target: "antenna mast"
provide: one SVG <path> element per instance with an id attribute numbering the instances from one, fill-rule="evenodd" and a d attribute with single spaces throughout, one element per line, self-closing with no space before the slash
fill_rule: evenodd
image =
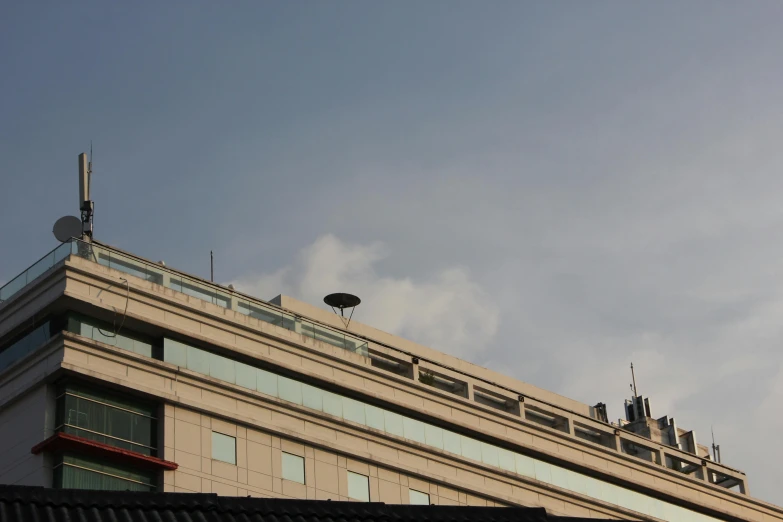
<path id="1" fill-rule="evenodd" d="M 90 191 L 92 168 L 92 160 L 88 160 L 86 152 L 79 155 L 79 180 L 80 196 L 79 207 L 81 212 L 82 232 L 82 239 L 88 242 L 93 238 L 93 226 L 94 204 L 90 197 Z M 91 156 L 92 154 L 92 143 L 91 145 Z"/>
<path id="2" fill-rule="evenodd" d="M 721 461 L 720 450 L 720 446 L 715 444 L 715 440 L 713 427 L 711 425 L 712 443 L 713 456 L 716 462 L 720 463 Z"/>
<path id="3" fill-rule="evenodd" d="M 632 386 L 634 397 L 638 397 L 635 379 L 634 368 L 633 363 L 631 363 L 630 366 L 631 371 L 632 375 L 632 382 L 633 382 Z"/>

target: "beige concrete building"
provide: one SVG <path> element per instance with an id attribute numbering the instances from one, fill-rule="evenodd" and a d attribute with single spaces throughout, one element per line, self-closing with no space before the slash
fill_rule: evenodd
<path id="1" fill-rule="evenodd" d="M 105 489 L 211 492 L 223 495 L 495 506 L 541 506 L 558 515 L 635 520 L 700 521 L 783 521 L 783 509 L 752 497 L 745 474 L 711 459 L 708 451 L 670 418 L 653 419 L 642 397 L 630 401 L 627 420 L 610 424 L 601 405 L 589 406 L 353 321 L 348 326 L 334 313 L 281 295 L 269 303 L 100 244 L 72 241 L 58 247 L 0 290 L 0 462 L 0 483 Z"/>

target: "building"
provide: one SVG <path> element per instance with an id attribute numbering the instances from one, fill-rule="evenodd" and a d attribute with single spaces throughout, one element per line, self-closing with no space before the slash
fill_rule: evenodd
<path id="1" fill-rule="evenodd" d="M 700 521 L 783 521 L 783 509 L 750 496 L 746 475 L 710 458 L 709 451 L 668 417 L 652 419 L 648 401 L 638 396 L 627 404 L 627 421 L 609 423 L 603 405 L 589 406 L 353 321 L 348 324 L 330 311 L 280 295 L 269 303 L 97 242 L 72 239 L 59 246 L 0 289 L 0 469 L 0 483 L 63 488 L 208 493 L 222 495 L 381 502 L 388 504 L 542 507 L 552 516 L 634 520 Z"/>

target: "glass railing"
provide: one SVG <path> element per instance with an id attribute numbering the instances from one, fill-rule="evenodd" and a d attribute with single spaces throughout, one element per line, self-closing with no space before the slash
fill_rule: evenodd
<path id="1" fill-rule="evenodd" d="M 48 253 L 27 269 L 6 284 L 0 288 L 0 303 L 6 301 L 21 290 L 30 283 L 70 255 L 76 248 L 76 243 L 71 242 L 67 242 L 60 245 Z"/>
<path id="2" fill-rule="evenodd" d="M 45 272 L 70 255 L 75 255 L 138 278 L 155 283 L 190 296 L 296 332 L 302 335 L 364 356 L 368 356 L 368 346 L 367 342 L 335 329 L 330 328 L 287 313 L 276 307 L 260 300 L 252 300 L 216 285 L 206 283 L 170 270 L 161 265 L 150 263 L 95 243 L 88 243 L 74 239 L 57 247 L 0 289 L 0 303 L 7 300 Z"/>
<path id="3" fill-rule="evenodd" d="M 147 262 L 94 243 L 90 244 L 75 240 L 76 247 L 72 248 L 74 254 L 102 265 L 163 286 L 190 296 L 296 332 L 302 335 L 368 357 L 368 346 L 367 342 L 340 331 L 315 323 L 285 312 L 278 308 L 260 300 L 250 300 L 246 297 L 216 285 L 210 284 L 172 271 L 161 265 Z"/>

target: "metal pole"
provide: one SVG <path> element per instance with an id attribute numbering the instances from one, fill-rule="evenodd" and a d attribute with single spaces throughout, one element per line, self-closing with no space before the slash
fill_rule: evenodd
<path id="1" fill-rule="evenodd" d="M 213 252 L 211 249 L 210 254 L 210 281 L 214 283 L 214 267 L 213 256 Z"/>
<path id="2" fill-rule="evenodd" d="M 637 390 L 635 381 L 635 377 L 633 364 L 632 362 L 630 366 L 632 374 L 633 387 L 634 397 L 637 397 Z"/>

